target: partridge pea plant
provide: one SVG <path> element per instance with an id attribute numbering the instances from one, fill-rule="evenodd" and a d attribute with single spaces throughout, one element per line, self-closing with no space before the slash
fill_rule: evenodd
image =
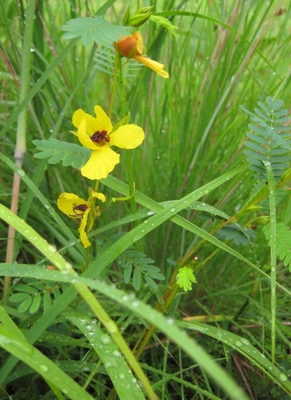
<path id="1" fill-rule="evenodd" d="M 1 193 L 0 216 L 2 237 L 0 275 L 3 281 L 2 302 L 0 308 L 0 392 L 3 398 L 90 399 L 241 399 L 286 398 L 291 395 L 288 325 L 291 293 L 288 284 L 291 268 L 290 135 L 290 69 L 285 55 L 291 52 L 290 4 L 286 1 L 220 2 L 153 1 L 151 7 L 139 1 L 65 2 L 61 7 L 54 1 L 1 2 L 1 100 Z"/>

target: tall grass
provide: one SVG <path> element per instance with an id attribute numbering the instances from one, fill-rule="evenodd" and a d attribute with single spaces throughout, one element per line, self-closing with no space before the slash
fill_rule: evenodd
<path id="1" fill-rule="evenodd" d="M 267 168 L 266 181 L 259 185 L 243 154 L 251 117 L 240 106 L 251 112 L 269 97 L 283 100 L 285 109 L 290 109 L 290 5 L 288 1 L 152 1 L 154 15 L 165 17 L 178 27 L 176 36 L 171 35 L 162 27 L 149 21 L 140 28 L 148 56 L 163 63 L 170 76 L 168 81 L 131 61 L 123 69 L 124 102 L 119 83 L 114 95 L 111 119 L 115 123 L 124 118 L 124 109 L 130 113 L 130 122 L 143 128 L 146 135 L 143 145 L 131 152 L 137 213 L 130 201 L 113 203 L 102 214 L 89 237 L 92 246 L 86 252 L 79 240 L 77 219 L 69 219 L 58 211 L 56 202 L 61 192 L 73 192 L 86 199 L 91 181 L 83 177 L 78 170 L 34 157 L 38 151 L 32 140 L 53 139 L 77 143 L 72 134 L 72 115 L 79 107 L 91 114 L 96 103 L 108 111 L 112 100 L 113 76 L 103 71 L 97 57 L 96 42 L 84 47 L 78 39 L 64 40 L 61 28 L 70 19 L 98 14 L 113 24 L 121 25 L 126 9 L 122 1 L 50 1 L 37 1 L 32 22 L 27 26 L 30 2 L 1 2 L 1 132 L 1 182 L 0 191 L 1 255 L 0 274 L 6 282 L 0 316 L 1 374 L 2 398 L 95 399 L 155 399 L 252 399 L 289 398 L 291 394 L 289 348 L 290 291 L 288 283 L 290 262 L 286 262 L 276 247 L 282 230 L 290 253 L 290 172 L 288 168 L 276 182 L 272 182 L 272 171 Z M 130 194 L 126 154 L 123 149 L 120 163 L 108 178 L 102 180 L 97 188 L 109 198 L 126 196 Z M 156 290 L 144 279 L 138 291 L 138 257 L 159 268 L 165 279 L 156 281 Z M 176 284 L 176 275 L 185 265 L 194 271 L 196 282 L 190 291 L 184 291 Z M 25 132 L 27 150 L 21 166 L 14 159 L 17 131 L 22 127 Z M 18 211 L 10 212 L 14 174 L 21 179 Z M 248 228 L 246 236 L 235 230 L 237 242 L 226 235 L 225 226 Z M 30 60 L 29 89 L 21 93 L 25 64 Z M 34 31 L 29 52 L 22 45 L 30 27 Z M 128 1 L 131 14 L 150 3 Z M 268 224 L 271 213 L 271 253 L 264 226 Z M 17 230 L 15 241 L 7 234 L 9 225 Z M 132 268 L 132 274 L 126 278 L 126 268 Z M 20 122 L 26 110 L 25 123 Z"/>

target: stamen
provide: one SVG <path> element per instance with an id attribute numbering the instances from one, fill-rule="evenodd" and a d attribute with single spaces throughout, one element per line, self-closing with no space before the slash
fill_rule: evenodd
<path id="1" fill-rule="evenodd" d="M 110 137 L 109 136 L 105 136 L 107 135 L 107 131 L 105 130 L 101 131 L 97 131 L 91 136 L 91 140 L 95 143 L 99 145 L 105 144 L 103 143 L 106 142 L 108 143 L 110 141 Z"/>

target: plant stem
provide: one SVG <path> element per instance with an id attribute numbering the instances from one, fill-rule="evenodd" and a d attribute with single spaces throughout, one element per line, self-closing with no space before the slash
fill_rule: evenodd
<path id="1" fill-rule="evenodd" d="M 120 94 L 121 102 L 122 114 L 124 118 L 127 114 L 126 102 L 125 98 L 123 80 L 123 75 L 122 68 L 121 57 L 122 56 L 118 55 L 119 65 L 118 72 L 119 70 L 119 82 Z M 134 194 L 134 183 L 133 176 L 132 163 L 132 159 L 130 150 L 126 150 L 126 161 L 128 174 L 129 194 L 130 197 L 133 192 Z M 135 213 L 137 210 L 137 208 L 135 200 L 134 195 L 130 198 L 130 204 L 132 213 Z"/>
<path id="2" fill-rule="evenodd" d="M 31 46 L 34 24 L 34 18 L 35 4 L 36 0 L 30 0 L 27 4 L 25 26 L 21 72 L 21 77 L 19 97 L 19 105 L 26 97 L 29 89 L 30 73 Z M 19 115 L 17 125 L 17 130 L 16 143 L 14 157 L 17 167 L 21 168 L 23 159 L 26 152 L 26 119 L 27 109 L 25 108 Z M 8 241 L 6 255 L 6 263 L 14 263 L 15 230 L 11 225 L 9 225 L 8 234 Z M 20 176 L 15 173 L 14 175 L 13 184 L 11 206 L 11 211 L 17 215 L 19 197 L 20 181 Z M 11 277 L 5 277 L 4 281 L 3 300 L 5 305 L 7 301 L 7 298 L 11 283 Z"/>
<path id="3" fill-rule="evenodd" d="M 117 84 L 117 79 L 120 62 L 119 54 L 116 52 L 115 64 L 114 73 L 114 78 L 111 93 L 109 105 L 108 110 L 108 115 L 110 119 L 111 117 L 113 102 L 115 93 Z"/>
<path id="4" fill-rule="evenodd" d="M 157 304 L 156 309 L 158 311 L 162 311 L 166 312 L 169 308 L 171 303 L 175 297 L 178 290 L 178 286 L 176 283 L 176 276 L 179 270 L 179 267 L 175 269 L 175 270 L 172 276 L 167 289 L 163 297 L 164 303 L 164 308 L 161 304 Z M 148 329 L 144 329 L 141 334 L 133 350 L 133 352 L 138 360 L 143 351 L 153 334 L 155 330 L 155 325 L 151 325 Z"/>
<path id="5" fill-rule="evenodd" d="M 268 182 L 269 196 L 270 218 L 270 255 L 271 277 L 271 353 L 272 363 L 275 364 L 275 357 L 276 335 L 276 214 L 275 191 L 275 181 L 270 161 L 263 161 L 266 171 Z"/>

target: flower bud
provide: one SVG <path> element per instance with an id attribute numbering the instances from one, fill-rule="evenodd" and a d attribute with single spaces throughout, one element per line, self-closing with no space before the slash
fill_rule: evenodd
<path id="1" fill-rule="evenodd" d="M 118 52 L 123 56 L 127 58 L 132 58 L 137 55 L 141 54 L 143 49 L 143 44 L 140 33 L 139 32 L 135 32 L 135 34 L 129 36 L 122 39 L 117 42 L 114 43 L 114 46 L 117 52 Z"/>
<path id="2" fill-rule="evenodd" d="M 154 6 L 150 6 L 148 7 L 144 7 L 136 11 L 134 15 L 131 17 L 130 18 L 129 11 L 125 14 L 127 14 L 127 21 L 126 25 L 129 25 L 134 27 L 138 27 L 145 23 L 151 16 L 153 14 L 150 12 L 153 7 Z"/>

